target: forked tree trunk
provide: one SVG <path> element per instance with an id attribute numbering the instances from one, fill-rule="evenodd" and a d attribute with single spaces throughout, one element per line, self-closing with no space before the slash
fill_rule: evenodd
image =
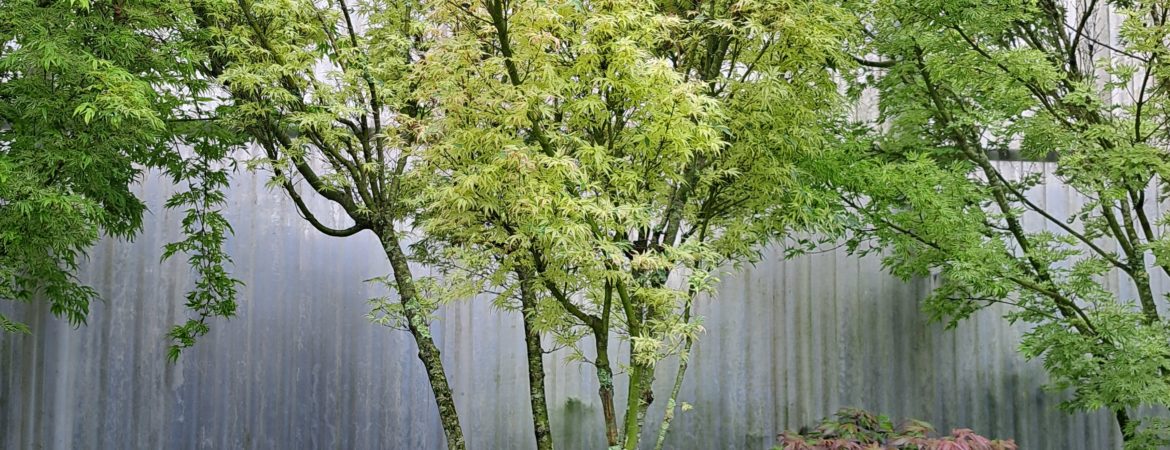
<path id="1" fill-rule="evenodd" d="M 624 449 L 629 450 L 634 450 L 638 449 L 647 411 L 654 400 L 653 387 L 655 376 L 655 366 L 637 362 L 632 339 L 630 345 L 630 371 L 627 402 L 624 420 Z M 633 320 L 638 315 L 632 305 L 624 305 L 631 335 L 640 334 L 641 330 L 646 318 Z M 662 313 L 652 306 L 643 309 L 648 317 L 659 317 Z M 664 274 L 654 281 L 657 288 L 665 285 L 667 278 Z"/>
<path id="2" fill-rule="evenodd" d="M 408 329 L 415 341 L 419 350 L 418 357 L 423 362 L 432 390 L 446 438 L 448 450 L 464 450 L 466 445 L 453 399 L 453 395 L 443 368 L 439 350 L 434 341 L 417 293 L 408 260 L 392 227 L 388 226 L 378 233 L 385 252 L 390 262 L 397 291 L 402 306 Z"/>
<path id="3" fill-rule="evenodd" d="M 545 374 L 543 366 L 543 353 L 540 334 L 535 328 L 534 323 L 537 304 L 535 281 L 531 272 L 524 269 L 518 269 L 517 274 L 520 282 L 522 313 L 524 328 L 529 381 L 530 400 L 535 439 L 538 450 L 550 450 L 554 447 L 547 406 L 547 398 L 545 390 Z"/>

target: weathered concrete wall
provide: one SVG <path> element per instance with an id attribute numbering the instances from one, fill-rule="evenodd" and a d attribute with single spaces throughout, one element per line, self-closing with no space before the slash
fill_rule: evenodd
<path id="1" fill-rule="evenodd" d="M 153 177 L 141 190 L 154 211 L 143 234 L 133 243 L 105 240 L 94 250 L 81 275 L 107 298 L 94 306 L 90 325 L 75 330 L 49 316 L 45 305 L 0 305 L 37 330 L 33 336 L 0 335 L 0 449 L 308 448 L 441 448 L 442 434 L 427 382 L 408 334 L 367 323 L 367 299 L 382 292 L 361 281 L 389 270 L 372 234 L 337 240 L 318 234 L 301 221 L 281 195 L 266 190 L 258 177 L 242 173 L 229 198 L 236 234 L 228 248 L 236 260 L 236 276 L 245 281 L 238 318 L 213 323 L 213 332 L 172 367 L 165 362 L 166 330 L 183 319 L 182 296 L 191 278 L 181 260 L 158 264 L 163 242 L 176 239 L 179 214 L 161 209 L 169 187 Z M 992 436 L 1017 438 L 1024 449 L 1114 449 L 1115 427 L 1105 414 L 1067 415 L 1055 409 L 1060 396 L 1042 391 L 1044 372 L 1038 362 L 1023 362 L 1014 350 L 1020 331 L 989 310 L 951 332 L 925 322 L 917 307 L 931 280 L 907 284 L 882 274 L 876 258 L 860 260 L 836 250 L 786 261 L 775 251 L 759 264 L 724 280 L 717 299 L 704 299 L 698 308 L 707 320 L 680 398 L 696 407 L 676 420 L 669 449 L 769 448 L 778 432 L 813 422 L 845 405 L 926 419 L 942 430 L 963 425 Z M 520 317 L 479 300 L 450 305 L 434 325 L 472 449 L 531 448 Z M 588 366 L 562 362 L 560 353 L 546 358 L 554 428 L 560 449 L 604 447 L 594 375 Z M 1076 196 L 1054 182 L 1033 192 L 1036 199 L 1056 208 L 1075 208 Z M 661 365 L 658 380 L 662 399 L 676 367 L 670 362 Z M 665 401 L 657 402 L 652 415 L 661 416 Z"/>

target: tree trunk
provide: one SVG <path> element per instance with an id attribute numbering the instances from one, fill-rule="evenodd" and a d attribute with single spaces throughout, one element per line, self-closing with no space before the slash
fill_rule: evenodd
<path id="1" fill-rule="evenodd" d="M 602 406 L 606 431 L 607 445 L 610 449 L 619 446 L 619 429 L 617 424 L 613 398 L 614 394 L 613 376 L 608 353 L 608 337 L 594 333 L 595 340 L 596 358 L 594 362 L 599 382 L 599 394 Z"/>
<path id="2" fill-rule="evenodd" d="M 677 400 L 689 363 L 690 354 L 695 340 L 689 335 L 685 339 L 683 348 L 679 356 L 679 366 L 673 386 L 667 402 L 664 418 L 659 430 L 654 450 L 661 450 L 671 423 L 675 415 Z M 683 311 L 683 323 L 690 323 L 692 318 L 692 307 L 698 293 L 696 286 L 691 286 L 688 290 L 687 299 L 684 304 Z M 705 229 L 700 235 L 699 240 L 703 241 L 705 237 Z M 699 265 L 696 270 L 705 270 L 703 265 Z"/>
<path id="3" fill-rule="evenodd" d="M 650 406 L 654 402 L 653 387 L 655 375 L 655 365 L 644 365 L 633 362 L 634 356 L 633 342 L 631 339 L 631 367 L 632 372 L 629 393 L 631 399 L 638 398 L 637 402 L 629 401 L 626 413 L 627 437 L 627 448 L 633 450 L 637 448 L 640 440 L 640 434 L 644 427 L 646 415 Z M 659 272 L 657 277 L 651 282 L 652 286 L 660 288 L 666 284 L 667 276 L 665 272 Z M 648 317 L 659 317 L 663 314 L 652 304 L 644 308 Z M 631 442 L 628 434 L 631 430 L 637 433 L 633 440 L 633 446 L 629 447 Z M 638 374 L 638 383 L 635 387 L 633 374 Z M 641 319 L 637 328 L 640 328 L 646 319 Z M 633 421 L 629 418 L 633 415 Z"/>
<path id="4" fill-rule="evenodd" d="M 1132 441 L 1136 436 L 1130 426 L 1130 419 L 1128 413 L 1123 407 L 1114 411 L 1116 423 L 1118 424 L 1123 444 Z"/>
<path id="5" fill-rule="evenodd" d="M 533 275 L 525 269 L 518 269 L 517 274 L 520 282 L 522 313 L 524 327 L 529 380 L 530 400 L 535 438 L 538 450 L 550 450 L 554 448 L 547 406 L 547 399 L 545 391 L 545 374 L 543 366 L 543 351 L 539 332 L 535 330 L 534 325 L 537 303 Z"/>
<path id="6" fill-rule="evenodd" d="M 418 296 L 407 258 L 392 227 L 387 225 L 379 234 L 385 252 L 390 262 L 397 290 L 408 329 L 415 341 L 419 350 L 418 357 L 423 362 L 437 406 L 449 449 L 464 450 L 466 445 L 453 399 L 453 395 L 444 371 L 439 350 L 434 341 Z"/>
<path id="7" fill-rule="evenodd" d="M 650 406 L 654 402 L 653 387 L 656 374 L 654 365 L 647 367 L 643 367 L 643 377 L 641 381 L 642 386 L 638 411 L 636 417 L 637 421 L 636 428 L 640 433 L 645 427 L 645 419 Z"/>
<path id="8" fill-rule="evenodd" d="M 683 350 L 680 354 L 679 368 L 669 397 L 667 401 L 664 418 L 659 430 L 655 446 L 655 450 L 662 450 L 670 425 L 674 417 L 677 404 L 677 400 L 689 363 L 690 352 L 693 344 L 693 339 L 687 337 Z"/>
<path id="9" fill-rule="evenodd" d="M 624 421 L 625 425 L 624 433 L 625 437 L 624 448 L 628 450 L 637 450 L 639 446 L 640 436 L 646 410 L 652 400 L 652 392 L 649 386 L 651 378 L 646 375 L 652 375 L 653 367 L 648 367 L 642 364 L 632 362 L 630 369 L 630 378 L 628 390 L 627 404 Z"/>

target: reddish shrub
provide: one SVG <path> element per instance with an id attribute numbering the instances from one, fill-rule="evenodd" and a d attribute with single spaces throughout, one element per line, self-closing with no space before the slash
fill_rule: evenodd
<path id="1" fill-rule="evenodd" d="M 798 432 L 787 431 L 779 435 L 779 450 L 873 450 L 892 449 L 915 450 L 1018 450 L 1013 440 L 994 440 L 981 436 L 966 428 L 954 429 L 949 436 L 931 437 L 932 427 L 926 422 L 909 420 L 895 428 L 889 418 L 883 415 L 876 415 L 860 409 L 846 408 L 837 412 L 834 419 L 824 419 L 815 429 Z"/>

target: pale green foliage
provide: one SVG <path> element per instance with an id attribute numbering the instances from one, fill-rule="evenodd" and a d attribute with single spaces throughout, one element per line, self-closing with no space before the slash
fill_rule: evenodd
<path id="1" fill-rule="evenodd" d="M 227 103 L 216 110 L 220 118 L 237 130 L 248 133 L 264 152 L 247 162 L 250 169 L 273 172 L 269 185 L 283 190 L 296 202 L 297 212 L 319 230 L 331 236 L 347 236 L 369 229 L 381 234 L 397 221 L 412 221 L 413 198 L 418 189 L 410 161 L 417 138 L 419 116 L 426 113 L 413 98 L 413 62 L 428 44 L 419 40 L 423 25 L 417 20 L 421 6 L 411 1 L 365 1 L 328 3 L 294 0 L 254 1 L 210 0 L 195 2 L 196 14 L 203 23 L 200 39 L 214 56 L 206 71 L 225 87 Z M 306 188 L 338 205 L 355 225 L 342 229 L 318 220 L 302 197 Z M 389 296 L 371 300 L 371 320 L 387 325 L 403 325 L 402 305 L 394 305 Z M 436 301 L 422 298 L 410 307 L 419 310 L 418 324 L 429 323 Z M 373 280 L 392 288 L 394 279 L 386 277 Z M 422 293 L 431 291 L 419 280 Z"/>
<path id="2" fill-rule="evenodd" d="M 378 284 L 392 294 L 369 299 L 370 312 L 366 316 L 372 323 L 398 329 L 407 329 L 407 315 L 403 313 L 405 308 L 413 308 L 417 311 L 415 315 L 415 326 L 425 332 L 429 331 L 428 324 L 436 319 L 435 314 L 439 306 L 452 302 L 467 300 L 482 292 L 482 287 L 477 278 L 446 279 L 430 276 L 415 278 L 415 286 L 418 290 L 419 297 L 417 302 L 406 306 L 395 295 L 395 282 L 390 276 L 371 278 L 365 281 Z"/>
<path id="3" fill-rule="evenodd" d="M 476 266 L 496 262 L 479 256 L 484 248 L 508 255 L 540 253 L 541 276 L 571 293 L 580 292 L 591 300 L 581 306 L 590 313 L 600 313 L 603 280 L 635 286 L 633 294 L 652 308 L 669 310 L 679 303 L 687 290 L 663 287 L 664 273 L 705 262 L 751 259 L 761 244 L 791 226 L 817 223 L 827 212 L 813 209 L 797 185 L 795 160 L 817 150 L 820 140 L 817 124 L 830 110 L 834 89 L 820 63 L 832 55 L 831 18 L 797 12 L 775 18 L 779 4 L 735 3 L 748 19 L 734 28 L 727 21 L 687 20 L 657 11 L 655 5 L 643 2 L 510 2 L 507 36 L 519 83 L 512 82 L 502 53 L 484 52 L 483 47 L 500 45 L 486 10 L 446 12 L 459 23 L 453 36 L 438 43 L 428 59 L 424 85 L 444 108 L 427 155 L 444 180 L 427 191 L 428 231 L 466 248 L 455 254 Z M 673 45 L 685 48 L 700 44 L 714 28 L 734 35 L 743 61 L 756 64 L 749 71 L 740 66 L 724 70 L 699 67 L 699 56 L 661 50 Z M 800 27 L 802 32 L 788 35 L 798 42 L 774 43 L 783 50 L 768 51 L 774 38 Z M 633 279 L 638 274 L 661 273 L 653 283 Z M 826 21 L 814 29 L 794 16 Z M 662 236 L 672 224 L 677 228 L 667 239 Z"/>
<path id="4" fill-rule="evenodd" d="M 391 266 L 391 275 L 380 280 L 396 294 L 398 305 L 385 298 L 372 299 L 369 319 L 388 326 L 406 326 L 416 343 L 437 403 L 449 448 L 465 448 L 451 390 L 429 327 L 437 302 L 430 281 L 415 278 L 403 248 L 415 218 L 416 198 L 426 174 L 416 174 L 415 154 L 421 142 L 422 120 L 431 112 L 416 97 L 415 65 L 431 44 L 425 40 L 421 18 L 428 14 L 422 2 L 390 0 L 316 2 L 309 0 L 195 0 L 191 6 L 200 29 L 194 39 L 212 55 L 203 70 L 224 87 L 224 103 L 216 114 L 234 129 L 248 134 L 264 153 L 248 163 L 249 167 L 273 172 L 269 185 L 281 188 L 292 200 L 298 214 L 319 231 L 329 236 L 346 237 L 368 230 L 376 234 Z M 354 224 L 338 226 L 320 221 L 300 192 L 309 191 L 332 202 Z"/>
<path id="5" fill-rule="evenodd" d="M 634 285 L 631 272 L 668 269 L 691 255 L 683 252 L 636 252 L 630 234 L 653 227 L 667 206 L 673 187 L 685 179 L 689 161 L 718 153 L 717 131 L 707 125 L 712 107 L 695 83 L 687 83 L 665 62 L 647 53 L 654 39 L 673 23 L 629 4 L 604 5 L 612 10 L 587 11 L 575 3 L 522 3 L 509 20 L 509 35 L 520 67 L 531 67 L 520 87 L 499 81 L 508 76 L 501 56 L 481 54 L 478 33 L 459 34 L 437 47 L 426 64 L 433 65 L 434 90 L 445 106 L 440 140 L 431 149 L 433 163 L 450 175 L 448 184 L 439 184 L 428 193 L 432 209 L 446 208 L 429 216 L 427 227 L 432 234 L 461 234 L 453 239 L 489 243 L 508 253 L 535 248 L 544 260 L 541 275 L 568 293 L 583 292 L 593 300 L 585 311 L 601 314 L 601 280 L 608 279 Z M 632 294 L 666 307 L 676 301 L 674 290 L 645 286 Z M 530 114 L 539 119 L 544 144 L 529 137 Z M 612 110 L 620 109 L 626 123 L 614 123 Z M 546 47 L 563 47 L 563 53 L 549 52 Z"/>
<path id="6" fill-rule="evenodd" d="M 843 146 L 810 166 L 859 218 L 852 226 L 851 245 L 858 251 L 884 250 L 884 265 L 902 278 L 937 274 L 942 282 L 925 304 L 930 313 L 953 324 L 991 303 L 1011 304 L 1008 319 L 1031 324 L 1020 345 L 1025 356 L 1042 358 L 1057 390 L 1070 389 L 1074 395 L 1064 406 L 1079 410 L 1112 409 L 1131 439 L 1127 410 L 1141 405 L 1170 405 L 1170 386 L 1164 372 L 1170 365 L 1170 335 L 1152 289 L 1151 277 L 1169 267 L 1161 249 L 1168 247 L 1164 220 L 1151 217 L 1157 198 L 1147 198 L 1147 186 L 1161 185 L 1170 171 L 1166 153 L 1170 71 L 1164 60 L 1170 39 L 1166 1 L 1110 3 L 1126 16 L 1119 43 L 1085 25 L 1107 13 L 1104 9 L 1066 10 L 1061 2 L 1044 1 L 975 3 L 947 0 L 908 3 L 883 0 L 856 2 L 852 8 L 867 32 L 853 44 L 855 54 L 871 60 L 851 87 L 855 93 L 870 87 L 880 96 L 879 119 L 856 130 L 842 126 Z M 1011 150 L 1033 159 L 1056 155 L 1052 175 L 1084 198 L 1080 210 L 1049 209 L 1032 188 L 1044 181 L 1031 162 L 1020 175 L 988 156 Z M 1103 280 L 1116 276 L 1133 289 L 1130 298 L 1120 298 Z"/>
<path id="7" fill-rule="evenodd" d="M 406 218 L 404 198 L 409 198 L 408 184 L 401 179 L 413 139 L 411 132 L 413 110 L 408 79 L 413 51 L 418 50 L 411 41 L 419 25 L 408 18 L 415 5 L 410 2 L 359 1 L 345 9 L 296 0 L 242 2 L 217 0 L 196 3 L 211 24 L 203 32 L 222 65 L 211 69 L 231 94 L 231 104 L 219 109 L 220 116 L 253 135 L 266 151 L 251 167 L 275 170 L 274 186 L 296 185 L 300 178 L 358 219 L 381 223 Z M 351 21 L 361 21 L 357 28 L 349 28 Z"/>
<path id="8" fill-rule="evenodd" d="M 843 12 L 821 2 L 756 1 L 658 4 L 641 0 L 567 1 L 490 1 L 468 5 L 449 5 L 434 14 L 433 46 L 423 63 L 419 98 L 436 103 L 442 111 L 427 128 L 425 157 L 436 175 L 423 195 L 429 241 L 419 254 L 429 260 L 451 261 L 448 279 L 480 278 L 484 288 L 501 288 L 509 295 L 515 270 L 533 270 L 544 288 L 536 322 L 541 330 L 553 332 L 559 344 L 573 346 L 582 335 L 613 332 L 632 341 L 632 367 L 649 368 L 700 332 L 699 322 L 683 313 L 693 296 L 709 290 L 723 264 L 753 261 L 763 245 L 795 228 L 814 229 L 831 217 L 832 210 L 818 192 L 802 189 L 800 160 L 815 157 L 825 143 L 822 123 L 837 114 L 837 90 L 826 64 L 838 64 Z"/>

